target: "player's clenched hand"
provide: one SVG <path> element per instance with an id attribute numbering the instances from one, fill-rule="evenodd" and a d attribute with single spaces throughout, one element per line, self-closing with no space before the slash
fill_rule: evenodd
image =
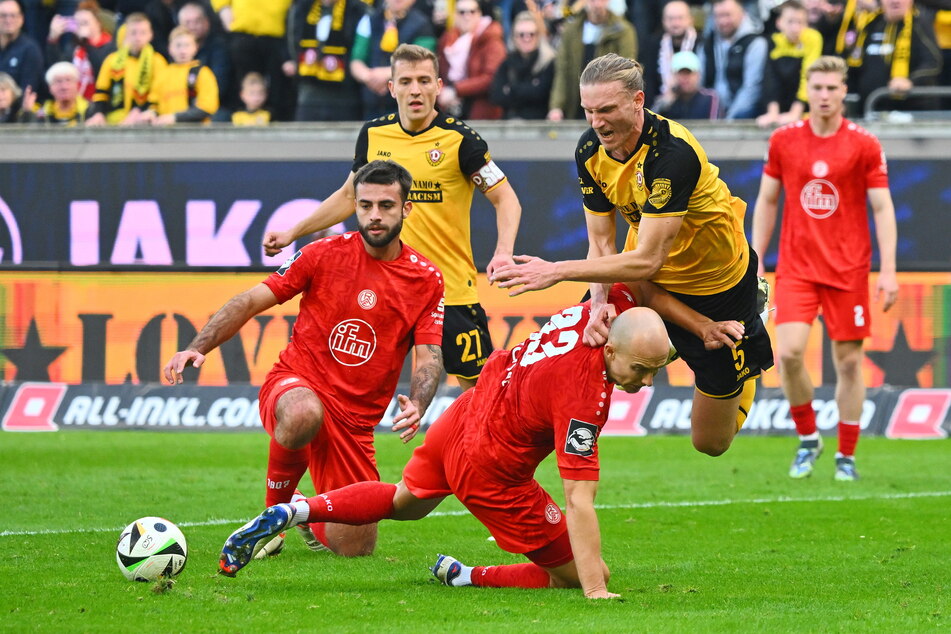
<path id="1" fill-rule="evenodd" d="M 583 343 L 590 347 L 598 347 L 604 345 L 607 341 L 610 327 L 617 315 L 616 307 L 612 304 L 601 304 L 596 307 L 593 306 L 588 323 L 583 332 Z"/>
<path id="2" fill-rule="evenodd" d="M 487 277 L 491 285 L 498 279 L 496 276 L 496 272 L 499 267 L 506 266 L 514 266 L 515 264 L 512 255 L 502 254 L 496 254 L 490 261 L 486 269 Z"/>
<path id="3" fill-rule="evenodd" d="M 201 366 L 205 359 L 205 355 L 193 350 L 178 351 L 165 366 L 163 370 L 164 375 L 169 384 L 180 384 L 183 382 L 182 373 L 185 367 L 190 366 L 197 368 Z"/>
<path id="4" fill-rule="evenodd" d="M 549 262 L 534 256 L 519 255 L 512 258 L 520 264 L 503 266 L 495 271 L 495 279 L 500 280 L 499 287 L 506 288 L 521 287 L 510 292 L 509 296 L 515 296 L 531 290 L 539 290 L 550 287 L 559 281 L 556 270 L 556 263 Z"/>
<path id="5" fill-rule="evenodd" d="M 289 245 L 293 241 L 293 237 L 287 231 L 268 231 L 265 235 L 262 244 L 268 257 L 276 255 L 285 247 Z"/>
<path id="6" fill-rule="evenodd" d="M 400 438 L 402 442 L 406 443 L 413 439 L 419 430 L 421 418 L 420 413 L 415 403 L 404 395 L 400 394 L 396 397 L 401 410 L 394 418 L 392 429 L 395 431 L 402 431 Z"/>
<path id="7" fill-rule="evenodd" d="M 707 350 L 714 350 L 726 346 L 732 349 L 736 348 L 736 342 L 743 338 L 745 331 L 744 325 L 736 321 L 709 322 L 701 327 L 703 344 Z"/>

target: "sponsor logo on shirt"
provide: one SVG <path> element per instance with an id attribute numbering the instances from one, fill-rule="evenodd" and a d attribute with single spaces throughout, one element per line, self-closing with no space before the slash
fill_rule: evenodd
<path id="1" fill-rule="evenodd" d="M 814 162 L 812 168 L 812 173 L 815 178 L 823 178 L 827 176 L 829 172 L 829 167 L 827 163 L 823 160 L 819 160 Z"/>
<path id="2" fill-rule="evenodd" d="M 655 208 L 660 209 L 669 201 L 672 195 L 672 189 L 670 179 L 658 178 L 653 181 L 652 186 L 651 193 L 648 200 Z"/>
<path id="3" fill-rule="evenodd" d="M 440 203 L 444 200 L 440 182 L 429 180 L 419 180 L 413 179 L 413 187 L 409 194 L 408 199 L 412 202 L 435 202 Z"/>
<path id="4" fill-rule="evenodd" d="M 591 456 L 594 452 L 597 438 L 598 426 L 575 419 L 571 419 L 566 438 L 565 446 L 564 450 L 566 454 L 571 454 L 584 457 Z"/>
<path id="5" fill-rule="evenodd" d="M 331 331 L 329 339 L 329 347 L 332 355 L 341 365 L 350 366 L 359 366 L 369 361 L 375 350 L 377 342 L 375 331 L 367 322 L 357 319 L 348 319 L 336 325 Z"/>
<path id="6" fill-rule="evenodd" d="M 369 289 L 364 289 L 358 295 L 357 302 L 360 307 L 366 310 L 372 309 L 377 304 L 377 296 L 375 292 Z"/>
<path id="7" fill-rule="evenodd" d="M 301 256 L 302 253 L 299 249 L 295 254 L 286 260 L 276 272 L 283 277 L 292 264 L 297 259 Z"/>
<path id="8" fill-rule="evenodd" d="M 838 207 L 839 195 L 837 190 L 832 183 L 826 180 L 817 178 L 807 183 L 803 188 L 800 195 L 800 203 L 804 211 L 810 216 L 816 219 L 825 219 L 832 215 Z"/>
<path id="9" fill-rule="evenodd" d="M 283 380 L 279 383 L 279 386 L 286 386 L 286 385 L 300 381 L 300 378 L 296 377 L 290 377 Z"/>

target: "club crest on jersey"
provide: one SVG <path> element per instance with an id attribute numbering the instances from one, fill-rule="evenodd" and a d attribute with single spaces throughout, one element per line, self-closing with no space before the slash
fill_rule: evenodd
<path id="1" fill-rule="evenodd" d="M 445 157 L 445 153 L 441 150 L 437 148 L 432 149 L 427 151 L 426 156 L 427 160 L 431 166 L 436 167 L 443 161 Z"/>
<path id="2" fill-rule="evenodd" d="M 642 172 L 636 171 L 635 177 L 636 185 L 638 189 L 643 189 L 644 181 L 644 177 Z"/>
<path id="3" fill-rule="evenodd" d="M 648 199 L 652 206 L 658 209 L 662 208 L 670 199 L 672 195 L 672 189 L 670 179 L 658 178 L 653 181 L 651 192 Z"/>
<path id="4" fill-rule="evenodd" d="M 585 457 L 590 456 L 594 453 L 597 438 L 598 428 L 596 425 L 588 423 L 575 419 L 571 419 L 566 438 L 564 450 L 566 454 L 571 454 Z"/>
<path id="5" fill-rule="evenodd" d="M 800 195 L 800 202 L 804 211 L 813 218 L 822 220 L 829 217 L 836 211 L 839 200 L 838 191 L 832 183 L 823 179 L 814 179 L 806 184 L 803 188 Z"/>
<path id="6" fill-rule="evenodd" d="M 560 522 L 562 514 L 559 507 L 553 503 L 548 503 L 545 509 L 545 519 L 551 524 L 556 525 Z"/>
<path id="7" fill-rule="evenodd" d="M 375 292 L 369 289 L 365 289 L 360 292 L 357 297 L 357 302 L 360 307 L 366 310 L 372 309 L 377 304 L 377 296 Z"/>
<path id="8" fill-rule="evenodd" d="M 283 277 L 294 261 L 296 261 L 301 255 L 302 253 L 299 249 L 295 254 L 286 260 L 276 272 Z"/>
<path id="9" fill-rule="evenodd" d="M 375 331 L 367 322 L 359 319 L 348 319 L 336 325 L 331 331 L 328 343 L 332 355 L 341 365 L 350 366 L 358 366 L 364 364 L 373 356 L 377 343 Z"/>

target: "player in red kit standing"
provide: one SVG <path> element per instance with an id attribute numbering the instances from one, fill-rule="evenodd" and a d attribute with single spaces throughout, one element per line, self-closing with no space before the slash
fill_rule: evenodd
<path id="1" fill-rule="evenodd" d="M 408 197 L 412 182 L 409 172 L 393 161 L 372 161 L 354 175 L 355 202 L 359 231 L 322 239 L 304 247 L 262 283 L 232 299 L 210 319 L 186 350 L 176 353 L 163 371 L 168 382 L 182 383 L 182 371 L 187 365 L 200 366 L 209 352 L 235 334 L 253 316 L 300 293 L 300 311 L 290 340 L 262 385 L 259 398 L 262 423 L 271 437 L 267 473 L 266 506 L 290 501 L 304 472 L 309 469 L 315 490 L 324 491 L 362 481 L 379 479 L 374 457 L 373 434 L 394 393 L 406 354 L 414 347 L 415 360 L 409 397 L 398 395 L 400 410 L 392 426 L 406 443 L 416 434 L 421 418 L 435 394 L 442 370 L 443 279 L 439 269 L 399 239 L 402 222 L 413 206 Z M 313 524 L 299 531 L 313 550 L 323 546 L 342 556 L 370 555 L 376 543 L 376 526 Z"/>
<path id="2" fill-rule="evenodd" d="M 782 384 L 801 443 L 789 472 L 792 478 L 809 477 L 823 448 L 812 407 L 813 387 L 803 362 L 809 333 L 820 307 L 832 345 L 836 376 L 836 398 L 839 414 L 835 480 L 850 481 L 858 478 L 854 458 L 866 388 L 862 373 L 863 341 L 870 333 L 868 276 L 871 266 L 871 246 L 866 197 L 871 203 L 880 257 L 877 294 L 886 312 L 897 300 L 896 253 L 897 231 L 884 154 L 877 138 L 843 116 L 847 68 L 842 58 L 822 57 L 806 70 L 810 118 L 780 128 L 772 135 L 753 219 L 753 249 L 764 254 L 775 227 L 780 189 L 785 191 L 775 289 L 778 352 Z"/>
<path id="3" fill-rule="evenodd" d="M 623 285 L 615 285 L 606 299 L 618 312 L 603 346 L 589 347 L 581 342 L 591 312 L 589 304 L 572 306 L 553 316 L 546 326 L 509 351 L 495 351 L 490 357 L 475 388 L 462 394 L 427 432 L 423 445 L 415 450 L 398 485 L 367 481 L 289 504 L 273 506 L 230 536 L 221 552 L 220 571 L 232 576 L 249 562 L 256 543 L 303 521 L 326 521 L 359 524 L 387 519 L 410 520 L 423 518 L 452 493 L 490 530 L 500 548 L 525 555 L 532 563 L 472 568 L 441 554 L 431 570 L 443 584 L 494 587 L 580 587 L 589 598 L 617 597 L 606 589 L 609 572 L 601 557 L 601 541 L 594 501 L 598 486 L 599 468 L 597 439 L 607 419 L 613 386 L 632 393 L 651 383 L 656 372 L 668 363 L 669 341 L 663 320 L 651 308 L 635 307 L 633 297 Z M 709 347 L 735 346 L 745 331 L 738 322 L 711 322 L 656 287 L 646 283 L 638 286 L 641 300 L 656 306 L 665 316 L 693 333 Z M 567 502 L 565 514 L 534 478 L 536 467 L 554 451 Z"/>

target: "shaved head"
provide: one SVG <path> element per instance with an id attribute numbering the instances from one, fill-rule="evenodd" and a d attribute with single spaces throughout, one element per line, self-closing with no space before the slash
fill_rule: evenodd
<path id="1" fill-rule="evenodd" d="M 629 392 L 635 392 L 643 386 L 651 384 L 654 374 L 667 363 L 670 346 L 668 335 L 663 321 L 655 311 L 645 307 L 636 307 L 619 314 L 612 324 L 607 342 L 604 347 L 604 353 L 608 378 L 622 389 Z"/>

